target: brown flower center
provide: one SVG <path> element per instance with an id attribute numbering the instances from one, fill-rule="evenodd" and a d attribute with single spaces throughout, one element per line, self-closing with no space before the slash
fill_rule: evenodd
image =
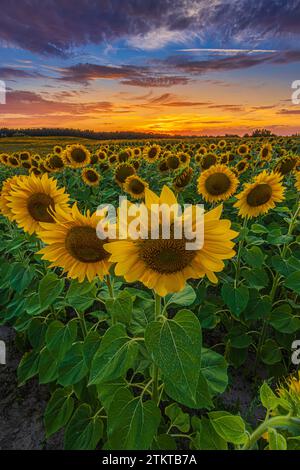
<path id="1" fill-rule="evenodd" d="M 103 244 L 107 242 L 107 240 L 102 240 L 97 237 L 96 229 L 92 227 L 86 226 L 78 226 L 70 229 L 66 237 L 65 246 L 68 252 L 77 260 L 84 263 L 94 263 L 99 262 L 108 258 L 109 254 L 103 247 Z"/>
<path id="2" fill-rule="evenodd" d="M 91 170 L 87 170 L 85 174 L 86 178 L 91 182 L 93 183 L 98 181 L 98 177 L 97 173 Z"/>
<path id="3" fill-rule="evenodd" d="M 86 153 L 83 149 L 79 148 L 77 148 L 72 150 L 71 155 L 72 160 L 76 162 L 81 163 L 85 162 L 87 155 L 86 157 Z"/>
<path id="4" fill-rule="evenodd" d="M 207 169 L 209 168 L 216 163 L 216 157 L 217 156 L 208 154 L 204 156 L 202 160 L 201 165 L 203 169 Z"/>
<path id="5" fill-rule="evenodd" d="M 54 200 L 48 195 L 44 193 L 36 193 L 31 195 L 27 203 L 27 207 L 29 213 L 33 219 L 39 222 L 46 222 L 51 223 L 55 221 L 48 211 L 55 208 Z"/>
<path id="6" fill-rule="evenodd" d="M 148 239 L 140 242 L 140 249 L 139 256 L 146 265 L 146 266 L 160 274 L 172 274 L 181 271 L 191 263 L 195 256 L 196 252 L 195 250 L 186 250 L 186 239 L 172 239 L 162 239 L 154 240 Z"/>
<path id="7" fill-rule="evenodd" d="M 145 186 L 140 180 L 136 179 L 132 179 L 134 180 L 130 181 L 129 187 L 130 191 L 137 195 L 141 194 L 143 193 L 145 189 Z"/>
<path id="8" fill-rule="evenodd" d="M 217 196 L 225 193 L 230 189 L 231 183 L 230 179 L 229 178 L 226 174 L 222 173 L 219 172 L 211 175 L 206 179 L 205 183 L 205 187 L 208 193 L 212 195 Z"/>
<path id="9" fill-rule="evenodd" d="M 259 184 L 252 189 L 249 193 L 247 197 L 247 202 L 249 206 L 253 207 L 257 207 L 262 205 L 266 203 L 271 199 L 272 195 L 272 189 L 268 184 L 264 183 L 260 184 Z"/>

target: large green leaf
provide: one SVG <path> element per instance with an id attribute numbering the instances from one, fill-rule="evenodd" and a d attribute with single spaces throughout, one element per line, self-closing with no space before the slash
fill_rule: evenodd
<path id="1" fill-rule="evenodd" d="M 66 450 L 94 450 L 102 436 L 103 432 L 103 423 L 101 419 L 94 414 L 88 404 L 82 404 L 74 413 L 65 431 L 64 441 Z"/>
<path id="2" fill-rule="evenodd" d="M 114 320 L 125 324 L 129 324 L 131 322 L 133 306 L 133 297 L 129 292 L 125 291 L 121 291 L 115 299 L 107 299 L 105 304 L 108 312 Z"/>
<path id="3" fill-rule="evenodd" d="M 44 418 L 45 425 L 47 438 L 53 434 L 66 425 L 70 418 L 72 414 L 74 406 L 74 401 L 71 395 L 72 388 L 63 389 L 65 388 L 58 388 L 52 395 L 48 403 L 45 411 Z"/>
<path id="4" fill-rule="evenodd" d="M 289 333 L 293 333 L 300 330 L 300 319 L 293 314 L 290 305 L 286 304 L 282 304 L 276 308 L 272 312 L 271 317 L 269 321 L 272 326 L 278 331 L 289 334 Z"/>
<path id="5" fill-rule="evenodd" d="M 60 279 L 54 272 L 50 271 L 46 275 L 40 282 L 38 292 L 39 293 L 40 305 L 43 307 L 47 306 L 52 305 L 62 292 L 64 287 L 64 279 Z"/>
<path id="6" fill-rule="evenodd" d="M 88 368 L 85 361 L 83 353 L 83 344 L 80 342 L 78 342 L 73 344 L 67 352 L 59 366 L 58 373 L 58 381 L 61 385 L 66 386 L 75 384 L 81 380 L 88 372 Z"/>
<path id="7" fill-rule="evenodd" d="M 84 312 L 88 308 L 94 303 L 97 290 L 97 288 L 95 284 L 87 282 L 80 283 L 76 280 L 72 280 L 66 296 L 66 303 L 71 306 L 79 312 Z"/>
<path id="8" fill-rule="evenodd" d="M 115 395 L 108 412 L 108 435 L 110 448 L 114 450 L 145 450 L 149 449 L 156 433 L 161 419 L 160 410 L 152 400 L 144 401 L 139 397 L 135 397 L 126 389 L 121 389 Z"/>
<path id="9" fill-rule="evenodd" d="M 289 275 L 285 281 L 285 286 L 292 290 L 298 294 L 300 294 L 300 270 Z"/>
<path id="10" fill-rule="evenodd" d="M 214 429 L 219 436 L 227 442 L 230 442 L 236 444 L 244 444 L 247 440 L 247 435 L 244 420 L 239 416 L 235 416 L 227 412 L 219 411 L 214 412 L 210 412 L 208 415 L 211 423 Z"/>
<path id="11" fill-rule="evenodd" d="M 208 387 L 212 395 L 223 393 L 226 388 L 228 384 L 227 367 L 226 361 L 223 356 L 210 349 L 202 348 L 202 354 L 201 371 L 203 375 L 207 381 Z"/>
<path id="12" fill-rule="evenodd" d="M 46 346 L 49 351 L 57 356 L 62 359 L 65 354 L 70 348 L 75 340 L 77 335 L 77 320 L 74 319 L 70 321 L 65 325 L 61 322 L 57 320 L 52 321 L 49 325 L 47 329 L 46 336 Z"/>
<path id="13" fill-rule="evenodd" d="M 29 352 L 25 353 L 20 362 L 17 370 L 18 382 L 19 385 L 22 385 L 28 380 L 38 373 L 39 354 L 35 351 L 34 350 Z"/>
<path id="14" fill-rule="evenodd" d="M 202 341 L 201 326 L 196 316 L 190 310 L 180 310 L 172 320 L 165 319 L 163 322 L 153 322 L 149 324 L 145 332 L 145 342 L 152 359 L 162 371 L 165 384 L 165 392 L 175 400 L 188 406 L 198 408 L 210 404 L 207 384 L 201 372 L 201 351 Z"/>
<path id="15" fill-rule="evenodd" d="M 89 384 L 95 384 L 116 379 L 124 375 L 128 369 L 132 367 L 136 358 L 138 350 L 138 343 L 128 336 L 126 332 L 125 326 L 120 323 L 109 328 L 103 337 L 99 348 L 94 357 L 92 362 L 90 375 Z"/>
<path id="16" fill-rule="evenodd" d="M 174 294 L 168 295 L 166 298 L 168 305 L 173 304 L 175 304 L 183 307 L 188 306 L 193 304 L 196 298 L 196 294 L 193 288 L 189 284 L 185 284 L 187 285 L 180 291 Z"/>
<path id="17" fill-rule="evenodd" d="M 229 284 L 223 284 L 221 292 L 223 300 L 233 314 L 237 316 L 240 316 L 247 306 L 249 299 L 249 291 L 247 287 L 243 286 L 235 287 Z"/>

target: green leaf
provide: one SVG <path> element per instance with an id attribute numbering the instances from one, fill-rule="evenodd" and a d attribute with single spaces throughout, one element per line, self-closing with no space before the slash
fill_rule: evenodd
<path id="1" fill-rule="evenodd" d="M 39 355 L 36 351 L 31 351 L 25 353 L 20 362 L 17 371 L 18 381 L 18 385 L 21 386 L 22 385 L 28 380 L 38 373 L 38 369 Z"/>
<path id="2" fill-rule="evenodd" d="M 265 257 L 262 250 L 258 247 L 256 246 L 251 247 L 253 248 L 247 249 L 246 248 L 245 252 L 244 256 L 247 263 L 249 265 L 254 268 L 261 268 L 264 262 L 264 257 Z"/>
<path id="3" fill-rule="evenodd" d="M 272 365 L 277 363 L 281 361 L 282 357 L 282 355 L 281 351 L 279 347 L 275 341 L 271 339 L 268 339 L 264 344 L 261 351 L 261 356 L 262 360 L 265 364 Z"/>
<path id="4" fill-rule="evenodd" d="M 89 384 L 95 384 L 116 379 L 126 374 L 127 370 L 132 367 L 136 358 L 138 350 L 138 344 L 126 334 L 125 326 L 120 323 L 109 328 L 103 337 L 99 348 L 94 357 L 92 362 L 90 375 Z"/>
<path id="5" fill-rule="evenodd" d="M 202 417 L 200 423 L 200 431 L 197 432 L 193 440 L 193 444 L 196 450 L 227 450 L 228 446 L 226 441 L 217 433 L 208 418 Z"/>
<path id="6" fill-rule="evenodd" d="M 181 432 L 186 433 L 189 431 L 190 427 L 190 418 L 188 414 L 183 412 L 181 408 L 180 408 L 175 402 L 165 408 L 165 412 L 166 416 L 170 419 L 172 427 L 175 427 L 181 431 Z"/>
<path id="7" fill-rule="evenodd" d="M 208 387 L 213 396 L 224 392 L 228 384 L 227 367 L 227 363 L 223 356 L 210 349 L 202 348 L 202 354 L 201 371 L 203 375 L 207 381 Z"/>
<path id="8" fill-rule="evenodd" d="M 88 368 L 90 368 L 94 356 L 100 345 L 101 339 L 100 335 L 95 331 L 90 331 L 84 340 L 83 347 L 83 353 L 85 361 L 86 364 Z"/>
<path id="9" fill-rule="evenodd" d="M 39 383 L 44 384 L 52 382 L 57 379 L 58 374 L 58 370 L 59 358 L 56 354 L 51 352 L 45 347 L 40 353 L 39 368 Z"/>
<path id="10" fill-rule="evenodd" d="M 211 423 L 214 429 L 219 436 L 227 442 L 235 444 L 244 444 L 247 440 L 247 435 L 244 420 L 239 416 L 235 416 L 227 412 L 219 411 L 214 412 L 210 412 L 208 415 Z"/>
<path id="11" fill-rule="evenodd" d="M 94 450 L 102 436 L 103 432 L 103 422 L 99 417 L 95 417 L 90 406 L 86 404 L 82 404 L 77 409 L 69 422 L 65 431 L 64 444 L 66 450 Z"/>
<path id="12" fill-rule="evenodd" d="M 264 382 L 260 389 L 260 399 L 263 406 L 268 410 L 275 410 L 279 404 L 280 400 L 279 399 L 274 393 L 267 383 L 265 382 Z"/>
<path id="13" fill-rule="evenodd" d="M 124 389 L 127 385 L 127 383 L 124 378 L 120 378 L 116 380 L 109 382 L 101 383 L 97 385 L 96 386 L 98 395 L 103 406 L 107 413 L 111 404 L 114 399 L 115 394 L 121 389 Z"/>
<path id="14" fill-rule="evenodd" d="M 201 372 L 201 351 L 202 341 L 201 326 L 196 316 L 190 310 L 180 310 L 172 320 L 166 319 L 162 322 L 153 322 L 149 324 L 145 332 L 145 342 L 152 359 L 161 370 L 164 376 L 165 388 L 166 393 L 172 398 L 177 401 L 188 406 L 197 408 L 211 405 L 211 402 L 206 381 Z"/>
<path id="15" fill-rule="evenodd" d="M 74 308 L 79 312 L 83 312 L 87 309 L 94 303 L 96 295 L 97 289 L 96 284 L 87 282 L 80 283 L 76 280 L 72 280 L 66 296 L 66 300 L 67 304 Z"/>
<path id="16" fill-rule="evenodd" d="M 127 389 L 121 389 L 116 393 L 109 409 L 108 416 L 107 430 L 110 448 L 114 450 L 145 450 L 149 449 L 156 433 L 160 422 L 161 417 L 159 409 L 152 400 L 142 401 L 140 397 L 134 397 Z"/>
<path id="17" fill-rule="evenodd" d="M 268 428 L 269 448 L 271 450 L 286 450 L 287 448 L 287 444 L 286 440 L 283 435 L 280 434 L 276 429 L 272 428 Z"/>
<path id="18" fill-rule="evenodd" d="M 249 299 L 249 291 L 247 287 L 243 286 L 235 287 L 229 284 L 223 284 L 221 292 L 223 300 L 233 314 L 237 316 L 240 316 L 247 306 Z"/>
<path id="19" fill-rule="evenodd" d="M 47 326 L 45 323 L 44 323 L 39 319 L 34 318 L 31 322 L 28 331 L 28 338 L 33 348 L 38 349 L 40 349 L 44 343 Z"/>
<path id="20" fill-rule="evenodd" d="M 105 303 L 107 310 L 113 319 L 122 323 L 127 324 L 131 322 L 132 317 L 133 303 L 133 299 L 129 292 L 125 291 L 121 291 L 115 299 L 107 299 Z"/>
<path id="21" fill-rule="evenodd" d="M 252 269 L 250 270 L 245 270 L 243 273 L 244 278 L 246 279 L 248 283 L 251 287 L 259 290 L 267 286 L 269 282 L 269 278 L 265 270 L 263 269 Z"/>
<path id="22" fill-rule="evenodd" d="M 159 435 L 154 437 L 153 443 L 151 447 L 151 450 L 176 450 L 177 448 L 176 442 L 174 438 L 168 434 L 161 434 Z"/>
<path id="23" fill-rule="evenodd" d="M 84 357 L 83 352 L 83 343 L 78 342 L 73 344 L 67 352 L 59 366 L 58 373 L 58 383 L 64 386 L 72 385 L 78 382 L 87 374 L 88 370 Z"/>
<path id="24" fill-rule="evenodd" d="M 40 305 L 43 307 L 52 305 L 62 292 L 64 287 L 64 279 L 60 279 L 54 272 L 51 271 L 40 281 L 38 290 L 40 302 Z"/>
<path id="25" fill-rule="evenodd" d="M 285 281 L 285 286 L 298 294 L 300 294 L 300 271 L 290 274 L 288 277 Z"/>
<path id="26" fill-rule="evenodd" d="M 286 304 L 282 304 L 276 308 L 272 312 L 271 317 L 269 321 L 272 326 L 278 331 L 289 334 L 296 332 L 300 329 L 300 319 L 293 315 L 290 305 Z"/>
<path id="27" fill-rule="evenodd" d="M 167 295 L 166 300 L 168 305 L 175 304 L 181 306 L 189 306 L 193 304 L 196 298 L 196 294 L 193 288 L 188 284 L 186 284 L 185 288 L 181 290 L 181 291 L 171 295 Z"/>
<path id="28" fill-rule="evenodd" d="M 34 277 L 34 270 L 29 266 L 25 266 L 21 263 L 14 263 L 10 272 L 10 284 L 11 288 L 15 290 L 16 292 L 21 293 L 28 287 Z"/>
<path id="29" fill-rule="evenodd" d="M 49 438 L 53 434 L 66 425 L 70 418 L 72 414 L 74 407 L 74 401 L 70 394 L 71 389 L 58 388 L 52 395 L 47 405 L 44 416 L 44 419 L 46 431 L 46 437 Z"/>
<path id="30" fill-rule="evenodd" d="M 52 321 L 49 325 L 47 329 L 46 336 L 46 344 L 49 351 L 54 354 L 61 359 L 72 345 L 76 338 L 77 334 L 77 320 L 74 319 L 70 321 L 65 325 L 61 322 L 57 320 Z"/>

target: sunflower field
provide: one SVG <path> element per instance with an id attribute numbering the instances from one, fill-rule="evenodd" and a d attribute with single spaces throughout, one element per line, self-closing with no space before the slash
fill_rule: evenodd
<path id="1" fill-rule="evenodd" d="M 63 146 L 58 143 L 45 154 L 33 143 L 32 148 L 6 152 L 4 145 L 0 150 L 0 210 L 1 244 L 0 324 L 15 329 L 17 344 L 23 355 L 18 367 L 19 387 L 33 379 L 48 387 L 49 399 L 43 418 L 47 438 L 63 429 L 65 449 L 145 450 L 266 450 L 300 450 L 300 375 L 297 370 L 300 362 L 300 205 L 300 142 L 297 137 L 256 138 L 205 138 L 181 140 L 133 141 L 112 141 L 94 144 L 71 143 Z M 186 239 L 177 239 L 172 231 L 169 238 L 144 239 L 122 238 L 119 231 L 116 239 L 99 239 L 96 228 L 103 222 L 97 211 L 99 204 L 119 206 L 119 196 L 126 196 L 131 203 L 141 203 L 150 219 L 153 204 L 204 204 L 204 244 L 199 250 L 186 250 Z M 248 397 L 245 404 L 236 384 L 241 384 Z M 199 229 L 192 209 L 191 218 L 194 230 Z"/>

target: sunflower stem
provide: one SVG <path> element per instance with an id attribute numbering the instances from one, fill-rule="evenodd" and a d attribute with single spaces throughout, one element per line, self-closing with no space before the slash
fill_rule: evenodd
<path id="1" fill-rule="evenodd" d="M 290 426 L 294 424 L 299 426 L 300 421 L 299 419 L 286 416 L 276 416 L 269 419 L 265 419 L 258 428 L 254 430 L 254 432 L 250 435 L 248 440 L 240 450 L 250 450 L 266 431 L 269 428 L 283 427 L 282 426 L 286 427 Z"/>
<path id="2" fill-rule="evenodd" d="M 237 287 L 240 275 L 241 261 L 242 251 L 244 246 L 245 240 L 245 233 L 244 233 L 247 227 L 248 219 L 249 218 L 245 217 L 244 220 L 242 228 L 242 237 L 239 243 L 237 259 L 236 270 L 236 275 L 234 283 L 235 288 Z"/>
<path id="3" fill-rule="evenodd" d="M 113 286 L 111 280 L 110 274 L 108 274 L 105 279 L 105 283 L 106 282 L 110 297 L 112 298 L 110 299 L 114 299 L 114 291 Z M 112 325 L 115 325 L 116 322 L 113 313 L 111 317 L 112 319 Z"/>
<path id="4" fill-rule="evenodd" d="M 159 382 L 159 370 L 156 364 L 154 364 L 153 367 L 153 380 L 152 393 L 152 397 L 153 401 L 157 404 L 159 403 L 159 392 L 158 388 Z M 161 297 L 157 294 L 155 292 L 155 320 L 159 319 L 158 318 L 161 314 Z"/>

